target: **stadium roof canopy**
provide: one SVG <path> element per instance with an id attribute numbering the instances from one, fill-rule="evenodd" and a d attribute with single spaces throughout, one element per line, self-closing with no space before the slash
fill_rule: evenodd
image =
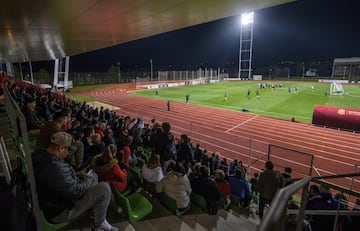
<path id="1" fill-rule="evenodd" d="M 1 31 L 0 36 L 0 63 L 49 60 L 78 54 L 103 48 L 163 33 L 244 13 L 293 1 L 293 0 L 184 0 L 4 0 L 1 5 L 0 12 Z"/>

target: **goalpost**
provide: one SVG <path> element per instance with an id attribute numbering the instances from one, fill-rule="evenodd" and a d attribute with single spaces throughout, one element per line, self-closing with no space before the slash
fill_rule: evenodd
<path id="1" fill-rule="evenodd" d="M 330 95 L 342 95 L 344 94 L 344 90 L 342 84 L 340 83 L 332 82 L 330 86 Z"/>

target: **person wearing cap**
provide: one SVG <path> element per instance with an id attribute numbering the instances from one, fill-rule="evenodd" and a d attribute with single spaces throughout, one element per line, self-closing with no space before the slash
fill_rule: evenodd
<path id="1" fill-rule="evenodd" d="M 91 208 L 93 211 L 93 219 L 92 230 L 119 230 L 111 225 L 106 221 L 106 215 L 111 197 L 111 188 L 107 182 L 102 182 L 98 183 L 98 176 L 94 173 L 77 175 L 71 165 L 63 160 L 69 155 L 69 148 L 72 143 L 73 137 L 69 134 L 65 132 L 57 132 L 51 136 L 50 143 L 46 149 L 38 149 L 32 154 L 32 159 L 40 207 L 48 221 L 52 223 L 60 223 L 71 220 L 76 218 Z"/>

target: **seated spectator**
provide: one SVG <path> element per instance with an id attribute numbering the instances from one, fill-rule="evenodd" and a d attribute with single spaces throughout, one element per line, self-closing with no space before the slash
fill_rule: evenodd
<path id="1" fill-rule="evenodd" d="M 309 200 L 313 197 L 319 195 L 320 193 L 320 189 L 318 185 L 313 184 L 313 185 L 310 186 L 307 198 Z"/>
<path id="2" fill-rule="evenodd" d="M 338 200 L 334 199 L 329 188 L 327 186 L 321 185 L 320 188 L 320 194 L 311 198 L 306 205 L 306 210 L 337 210 L 340 205 L 340 210 L 346 210 L 345 206 L 342 205 Z M 335 215 L 309 215 L 309 221 L 311 225 L 313 231 L 329 230 L 333 230 L 335 219 Z M 338 227 L 341 227 L 343 225 L 348 225 L 350 222 L 350 216 L 339 216 L 338 221 Z"/>
<path id="3" fill-rule="evenodd" d="M 53 120 L 46 123 L 40 128 L 40 130 L 36 143 L 36 149 L 46 149 L 49 145 L 51 141 L 51 136 L 56 133 L 64 131 L 62 127 L 65 125 L 67 114 L 60 112 L 56 112 L 53 116 Z"/>
<path id="4" fill-rule="evenodd" d="M 23 107 L 22 111 L 26 121 L 27 129 L 29 133 L 30 136 L 35 136 L 39 134 L 40 133 L 40 129 L 43 125 L 43 123 L 38 116 L 36 110 L 35 111 L 36 106 L 36 102 L 35 98 L 31 97 L 27 97 L 25 101 L 24 107 Z"/>
<path id="5" fill-rule="evenodd" d="M 86 152 L 84 154 L 84 158 L 82 167 L 87 167 L 90 163 L 92 158 L 95 156 L 104 152 L 105 146 L 101 139 L 100 135 L 96 133 L 97 134 L 92 135 L 91 138 L 91 144 L 88 148 Z"/>
<path id="6" fill-rule="evenodd" d="M 116 142 L 114 137 L 113 136 L 113 132 L 111 128 L 106 128 L 104 131 L 104 135 L 103 139 L 102 139 L 106 147 L 107 146 L 111 144 L 115 144 Z"/>
<path id="7" fill-rule="evenodd" d="M 129 135 L 130 136 L 126 136 L 123 141 L 118 147 L 117 158 L 119 161 L 120 162 L 124 164 L 127 168 L 131 166 L 129 165 L 136 165 L 137 159 L 136 161 L 136 157 L 132 159 L 131 152 L 130 144 L 132 143 L 133 139 L 133 137 Z"/>
<path id="8" fill-rule="evenodd" d="M 201 166 L 200 169 L 200 173 L 199 177 L 195 178 L 192 179 L 191 184 L 191 185 L 193 192 L 197 193 L 204 197 L 206 200 L 207 207 L 208 211 L 208 213 L 212 215 L 217 214 L 217 211 L 219 202 L 221 195 L 214 180 L 209 177 L 209 170 L 207 166 Z"/>
<path id="9" fill-rule="evenodd" d="M 92 230 L 118 230 L 118 228 L 111 226 L 106 219 L 106 215 L 111 197 L 111 190 L 108 183 L 104 182 L 98 183 L 98 179 L 95 173 L 84 174 L 80 176 L 76 175 L 74 169 L 67 163 L 64 160 L 68 154 L 73 139 L 71 135 L 65 132 L 59 132 L 52 135 L 50 143 L 46 150 L 40 149 L 36 151 L 35 155 L 32 155 L 34 171 L 40 207 L 48 221 L 52 223 L 60 223 L 74 219 L 85 213 L 89 209 L 93 209 L 93 219 Z"/>
<path id="10" fill-rule="evenodd" d="M 251 201 L 251 193 L 248 182 L 247 182 L 245 178 L 243 177 L 242 172 L 239 168 L 236 168 L 235 171 L 235 175 L 231 176 L 229 176 L 229 181 L 231 188 L 231 193 L 237 196 L 239 199 L 241 206 L 245 208 L 248 207 Z"/>
<path id="11" fill-rule="evenodd" d="M 228 181 L 225 180 L 225 174 L 223 170 L 217 169 L 215 172 L 215 181 L 221 196 L 224 200 L 228 202 L 230 201 L 231 187 Z"/>
<path id="12" fill-rule="evenodd" d="M 296 231 L 297 224 L 299 219 L 297 214 L 289 214 L 286 219 L 284 227 L 284 231 Z M 294 201 L 293 200 L 289 200 L 288 203 L 288 209 L 294 209 L 298 210 L 300 208 L 298 204 Z M 311 227 L 308 221 L 307 220 L 303 220 L 303 222 L 302 231 L 312 231 Z"/>
<path id="13" fill-rule="evenodd" d="M 171 170 L 167 174 L 160 182 L 156 187 L 157 192 L 163 192 L 169 197 L 175 200 L 179 211 L 183 211 L 187 210 L 190 206 L 190 195 L 192 191 L 190 183 L 188 178 L 186 174 L 185 175 L 185 170 L 182 164 L 178 163 L 171 163 L 169 167 Z"/>
<path id="14" fill-rule="evenodd" d="M 118 160 L 115 158 L 117 149 L 116 145 L 112 144 L 107 146 L 102 154 L 97 155 L 93 158 L 91 162 L 91 166 L 98 175 L 100 180 L 108 182 L 112 188 L 116 188 L 120 192 L 124 192 L 127 186 L 127 171 L 120 168 L 118 164 Z"/>
<path id="15" fill-rule="evenodd" d="M 360 226 L 360 216 L 351 216 L 351 223 L 347 230 L 346 228 L 345 230 L 352 231 L 358 231 Z M 360 211 L 360 199 L 357 199 L 355 205 L 352 210 L 353 211 Z"/>
<path id="16" fill-rule="evenodd" d="M 160 163 L 160 155 L 152 155 L 149 161 L 142 166 L 142 175 L 146 181 L 153 183 L 157 183 L 161 181 L 161 180 L 164 176 L 163 175 L 162 169 Z"/>

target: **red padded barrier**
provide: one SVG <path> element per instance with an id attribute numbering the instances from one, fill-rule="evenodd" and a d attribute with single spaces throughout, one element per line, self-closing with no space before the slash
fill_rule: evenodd
<path id="1" fill-rule="evenodd" d="M 329 106 L 315 105 L 314 107 L 313 118 L 312 122 L 313 124 L 342 129 L 347 130 L 356 131 L 360 131 L 360 110 L 356 109 L 346 108 L 333 107 Z"/>

